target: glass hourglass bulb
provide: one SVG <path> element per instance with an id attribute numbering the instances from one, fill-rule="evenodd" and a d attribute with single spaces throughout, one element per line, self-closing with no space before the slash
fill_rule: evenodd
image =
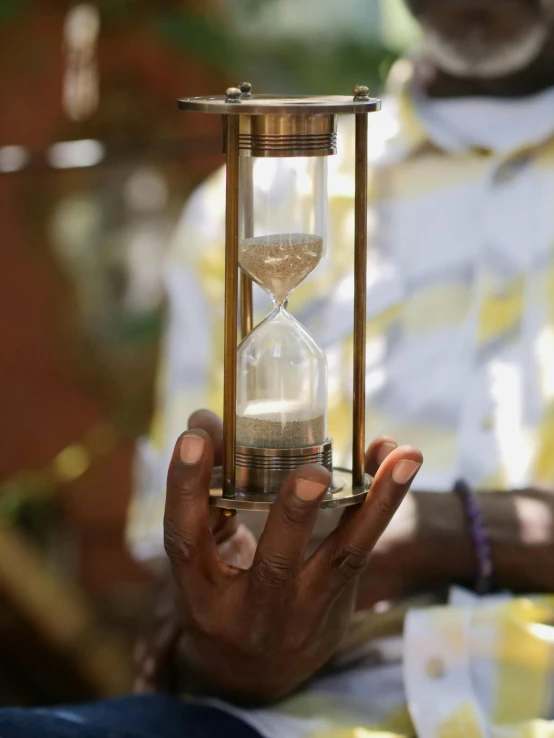
<path id="1" fill-rule="evenodd" d="M 282 305 L 278 305 L 275 309 L 241 344 L 238 357 L 237 416 L 237 444 L 241 446 L 275 449 L 298 448 L 323 444 L 327 438 L 327 365 L 325 355 L 306 331 Z"/>
<path id="2" fill-rule="evenodd" d="M 239 262 L 243 270 L 255 281 L 266 290 L 277 304 L 284 305 L 291 293 L 320 263 L 323 257 L 323 237 L 308 233 L 285 233 L 260 236 L 243 240 L 239 247 Z"/>
<path id="3" fill-rule="evenodd" d="M 241 343 L 237 356 L 237 413 L 236 440 L 239 447 L 271 449 L 297 449 L 324 444 L 327 439 L 327 363 L 325 355 L 305 329 L 287 310 L 288 298 L 294 290 L 322 261 L 324 254 L 324 223 L 313 217 L 313 212 L 304 207 L 304 213 L 310 212 L 312 219 L 278 219 L 293 227 L 282 233 L 272 229 L 277 223 L 265 223 L 265 234 L 242 239 L 239 245 L 239 263 L 242 269 L 271 296 L 274 309 Z"/>

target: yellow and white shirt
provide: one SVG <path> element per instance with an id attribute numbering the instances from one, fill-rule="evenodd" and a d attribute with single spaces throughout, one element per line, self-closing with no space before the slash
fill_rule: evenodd
<path id="1" fill-rule="evenodd" d="M 554 480 L 554 88 L 520 101 L 466 100 L 430 101 L 419 94 L 409 63 L 401 62 L 394 71 L 383 112 L 370 117 L 371 180 L 367 368 L 367 438 L 384 433 L 421 447 L 426 460 L 416 482 L 419 488 L 447 492 L 459 476 L 481 489 L 510 489 Z M 450 736 L 554 736 L 554 728 L 535 720 L 551 718 L 554 683 L 554 601 L 549 599 L 475 603 L 409 612 L 404 640 L 374 641 L 379 657 L 325 679 L 276 710 L 246 714 L 266 736 L 327 737 L 418 734 L 422 738 Z M 218 171 L 193 195 L 184 213 L 169 254 L 166 276 L 170 307 L 158 401 L 151 437 L 140 445 L 136 496 L 130 512 L 129 538 L 138 557 L 151 559 L 161 553 L 165 474 L 174 442 L 194 408 L 222 408 L 224 176 Z M 329 250 L 323 266 L 294 293 L 289 307 L 327 352 L 329 367 L 329 424 L 338 465 L 348 464 L 351 446 L 351 400 L 353 265 L 353 130 L 347 121 L 339 138 L 339 155 L 329 160 Z M 260 317 L 270 309 L 267 298 L 256 289 L 256 307 Z"/>

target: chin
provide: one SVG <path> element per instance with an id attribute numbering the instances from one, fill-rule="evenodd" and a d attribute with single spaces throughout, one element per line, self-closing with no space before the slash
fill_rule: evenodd
<path id="1" fill-rule="evenodd" d="M 425 53 L 438 68 L 456 76 L 488 78 L 505 76 L 524 69 L 539 55 L 551 35 L 554 6 L 554 0 L 408 0 L 408 4 L 422 27 Z"/>

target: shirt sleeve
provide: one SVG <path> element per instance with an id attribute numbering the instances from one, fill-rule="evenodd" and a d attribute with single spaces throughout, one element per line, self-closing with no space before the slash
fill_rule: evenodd
<path id="1" fill-rule="evenodd" d="M 496 736 L 514 738 L 551 734 L 541 732 L 554 713 L 554 642 L 552 622 L 554 597 L 514 598 L 507 596 L 478 598 L 467 593 L 455 592 L 448 606 L 412 611 L 407 615 L 404 637 L 404 683 L 410 715 L 419 738 L 487 738 Z"/>
<path id="2" fill-rule="evenodd" d="M 467 608 L 449 608 L 413 611 L 408 615 L 405 626 L 404 661 L 404 677 L 407 700 L 411 716 L 419 738 L 441 738 L 445 736 L 463 736 L 467 738 L 484 738 L 488 736 L 487 727 L 475 696 L 471 676 L 471 658 L 469 649 L 471 610 Z"/>

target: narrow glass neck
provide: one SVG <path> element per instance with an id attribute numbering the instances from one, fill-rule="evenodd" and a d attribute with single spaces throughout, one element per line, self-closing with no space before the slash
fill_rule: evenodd
<path id="1" fill-rule="evenodd" d="M 288 310 L 288 304 L 290 295 L 286 295 L 288 296 L 281 302 L 280 302 L 272 295 L 270 295 L 274 309 L 277 310 Z"/>

